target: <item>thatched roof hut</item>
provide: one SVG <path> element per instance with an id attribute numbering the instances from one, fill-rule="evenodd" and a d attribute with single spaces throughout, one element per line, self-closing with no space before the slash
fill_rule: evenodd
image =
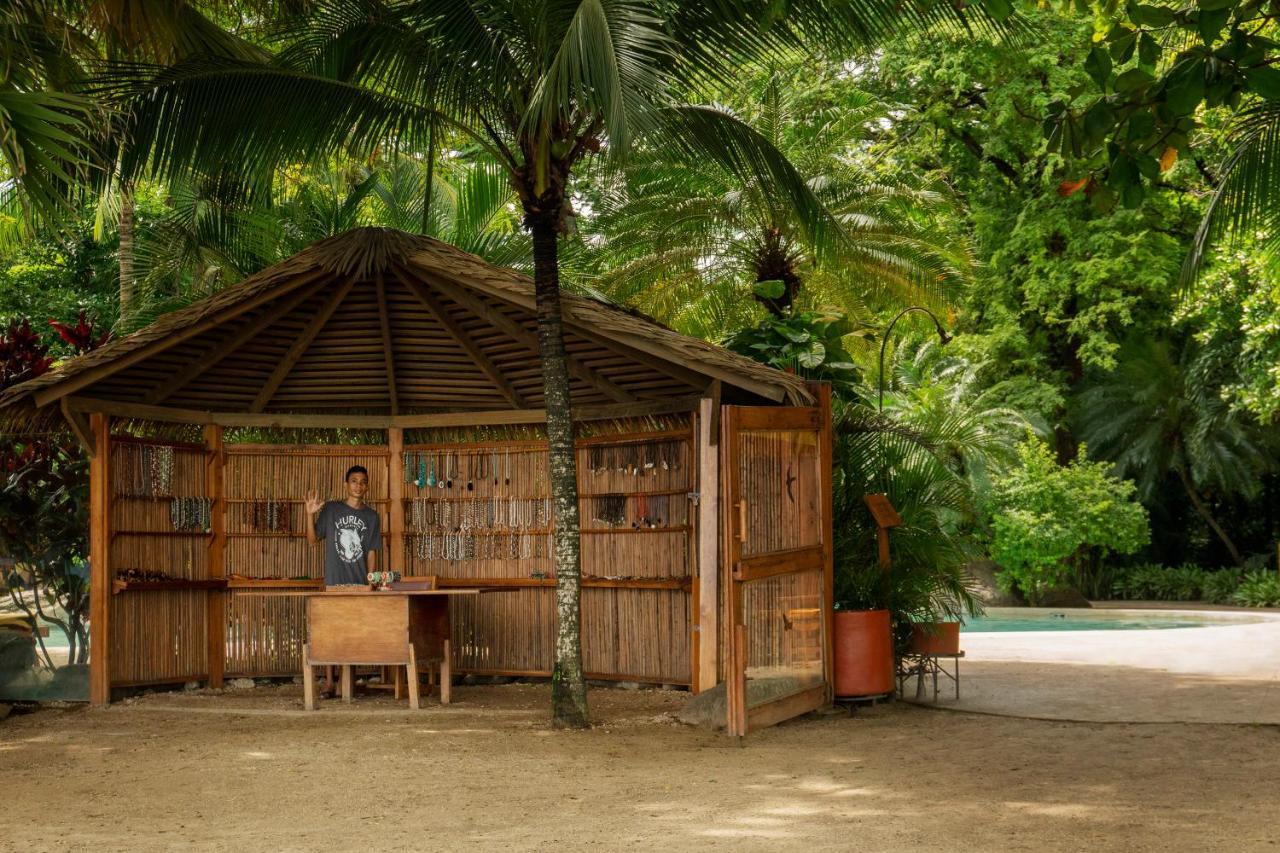
<path id="1" fill-rule="evenodd" d="M 384 536 L 378 563 L 446 591 L 483 585 L 511 592 L 456 605 L 442 656 L 461 672 L 500 675 L 549 675 L 555 620 L 548 442 L 536 427 L 545 417 L 532 281 L 437 241 L 385 229 L 363 228 L 326 240 L 225 290 L 0 395 L 0 420 L 12 427 L 45 427 L 64 417 L 90 452 L 90 701 L 104 703 L 121 690 L 147 685 L 301 673 L 309 625 L 304 604 L 324 586 L 324 552 L 308 542 L 304 496 L 330 493 L 352 463 L 365 467 Z M 584 422 L 574 438 L 581 512 L 583 655 L 589 677 L 687 686 L 696 693 L 728 681 L 729 729 L 738 734 L 815 708 L 830 696 L 831 510 L 830 390 L 678 333 L 621 307 L 565 293 L 562 308 L 575 417 Z M 747 667 L 757 687 L 767 676 L 775 688 L 747 696 Z"/>
<path id="2" fill-rule="evenodd" d="M 62 410 L 223 425 L 388 426 L 408 416 L 467 414 L 467 424 L 484 412 L 494 422 L 539 419 L 542 399 L 532 280 L 435 240 L 382 228 L 360 228 L 323 241 L 229 288 L 0 394 L 0 407 L 9 422 L 32 424 L 59 412 L 49 404 L 65 400 Z M 710 344 L 683 336 L 640 314 L 597 300 L 565 293 L 563 305 L 573 398 L 585 415 L 656 412 L 674 401 L 703 394 L 717 381 L 729 399 L 806 404 L 814 399 L 801 380 Z M 439 421 L 420 417 L 402 421 L 404 425 L 430 425 Z M 281 414 L 312 416 L 282 420 Z"/>

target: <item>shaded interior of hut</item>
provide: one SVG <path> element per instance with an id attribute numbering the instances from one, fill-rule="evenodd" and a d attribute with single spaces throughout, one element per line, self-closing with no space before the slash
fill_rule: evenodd
<path id="1" fill-rule="evenodd" d="M 359 464 L 370 472 L 369 503 L 381 516 L 384 535 L 379 565 L 400 572 L 406 580 L 432 578 L 436 583 L 515 587 L 509 594 L 456 601 L 452 643 L 455 669 L 479 674 L 540 675 L 551 669 L 555 619 L 553 541 L 545 430 L 535 425 L 406 430 L 383 431 L 215 429 L 139 423 L 128 433 L 113 431 L 110 454 L 111 564 L 113 568 L 111 681 L 115 686 L 182 678 L 209 671 L 207 595 L 225 595 L 225 677 L 297 674 L 304 633 L 304 591 L 323 587 L 323 546 L 307 544 L 303 498 L 309 491 L 341 501 L 344 471 Z M 584 666 L 595 677 L 690 685 L 690 604 L 698 483 L 691 415 L 665 416 L 581 423 L 576 444 L 580 502 Z M 172 637 L 173 643 L 155 643 L 153 630 Z"/>

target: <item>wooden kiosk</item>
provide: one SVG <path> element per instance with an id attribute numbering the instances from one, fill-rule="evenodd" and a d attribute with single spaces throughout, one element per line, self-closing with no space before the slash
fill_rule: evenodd
<path id="1" fill-rule="evenodd" d="M 457 599 L 449 623 L 454 672 L 545 676 L 551 669 L 555 615 L 545 432 L 532 281 L 440 242 L 387 229 L 363 228 L 323 241 L 240 283 L 4 393 L 0 413 L 12 428 L 69 424 L 91 457 L 91 702 L 108 703 L 114 688 L 196 680 L 219 686 L 228 676 L 294 675 L 300 671 L 305 634 L 304 595 L 322 585 L 322 554 L 305 542 L 302 496 L 311 488 L 338 498 L 344 469 L 358 463 L 370 470 L 370 502 L 383 516 L 385 550 L 379 565 L 413 577 L 436 576 L 442 587 L 497 586 L 515 593 Z M 829 391 L 666 328 L 627 309 L 565 293 L 563 307 L 576 419 L 582 526 L 583 662 L 590 678 L 684 685 L 697 693 L 727 682 L 730 732 L 740 734 L 816 707 L 829 699 L 831 568 Z"/>

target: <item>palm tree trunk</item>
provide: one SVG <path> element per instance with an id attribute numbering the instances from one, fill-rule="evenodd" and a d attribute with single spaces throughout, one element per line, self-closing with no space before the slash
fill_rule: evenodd
<path id="1" fill-rule="evenodd" d="M 589 725 L 581 649 L 580 610 L 581 570 L 579 505 L 567 355 L 564 344 L 558 274 L 558 235 L 555 217 L 544 213 L 528 217 L 533 243 L 536 311 L 549 445 L 550 486 L 554 527 L 557 627 L 552 683 L 553 724 L 564 727 L 584 728 Z"/>
<path id="2" fill-rule="evenodd" d="M 119 306 L 119 320 L 123 323 L 133 314 L 137 297 L 134 258 L 134 198 L 132 188 L 128 186 L 121 186 L 121 205 L 118 232 Z"/>
<path id="3" fill-rule="evenodd" d="M 1219 538 L 1228 551 L 1234 563 L 1238 566 L 1243 566 L 1243 560 L 1237 548 L 1200 498 L 1187 473 L 1185 464 L 1175 466 L 1180 480 L 1194 508 Z"/>

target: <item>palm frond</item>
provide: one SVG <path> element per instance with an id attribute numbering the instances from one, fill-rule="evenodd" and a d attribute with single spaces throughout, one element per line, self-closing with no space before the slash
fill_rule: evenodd
<path id="1" fill-rule="evenodd" d="M 1245 111 L 1233 129 L 1229 139 L 1234 148 L 1221 169 L 1221 176 L 1183 265 L 1180 278 L 1184 288 L 1193 286 L 1203 266 L 1210 247 L 1225 236 L 1229 246 L 1244 240 L 1256 241 L 1271 263 L 1280 257 L 1280 103 L 1269 101 Z"/>

